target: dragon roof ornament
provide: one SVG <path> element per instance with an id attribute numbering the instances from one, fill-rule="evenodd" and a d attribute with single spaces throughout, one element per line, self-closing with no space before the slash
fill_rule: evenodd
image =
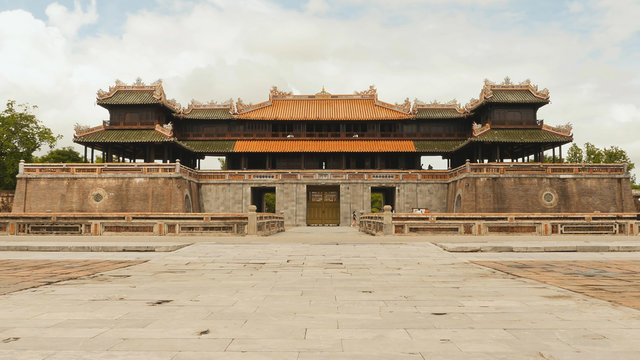
<path id="1" fill-rule="evenodd" d="M 377 96 L 377 90 L 374 85 L 370 85 L 369 89 L 361 91 L 357 91 L 353 94 L 363 96 L 372 95 Z"/>
<path id="2" fill-rule="evenodd" d="M 238 98 L 236 102 L 236 106 L 237 112 L 242 112 L 252 107 L 253 106 L 251 103 L 247 104 L 245 104 L 241 98 Z"/>
<path id="3" fill-rule="evenodd" d="M 174 99 L 167 99 L 162 84 L 162 80 L 159 79 L 148 85 L 139 77 L 130 86 L 118 79 L 115 80 L 115 86 L 110 86 L 108 91 L 100 89 L 97 92 L 97 100 L 99 101 L 108 99 L 115 95 L 119 91 L 153 91 L 152 97 L 158 100 L 164 105 L 177 112 L 181 111 L 181 105 Z"/>
<path id="4" fill-rule="evenodd" d="M 187 108 L 182 109 L 181 113 L 185 115 L 190 113 L 194 110 L 229 110 L 229 112 L 233 112 L 234 103 L 233 105 L 233 99 L 229 99 L 223 102 L 219 103 L 214 100 L 210 100 L 209 102 L 203 103 L 194 99 L 193 98 Z"/>
<path id="5" fill-rule="evenodd" d="M 292 92 L 288 92 L 284 91 L 278 89 L 277 86 L 272 86 L 271 90 L 270 91 L 270 98 L 277 97 L 285 97 L 292 96 Z"/>
<path id="6" fill-rule="evenodd" d="M 461 106 L 457 99 L 453 99 L 447 102 L 442 103 L 435 99 L 430 103 L 426 103 L 421 101 L 416 98 L 413 104 L 413 112 L 415 113 L 419 109 L 441 109 L 439 110 L 445 109 L 454 110 L 461 114 L 468 113 L 468 110 Z"/>

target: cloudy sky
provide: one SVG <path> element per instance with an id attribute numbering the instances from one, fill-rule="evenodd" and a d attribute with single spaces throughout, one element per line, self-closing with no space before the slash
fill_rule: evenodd
<path id="1" fill-rule="evenodd" d="M 528 80 L 550 90 L 552 102 L 538 113 L 550 125 L 573 123 L 575 140 L 579 144 L 589 141 L 599 146 L 617 145 L 628 151 L 635 163 L 640 164 L 640 23 L 640 0 L 509 0 L 203 0 L 199 1 L 155 0 L 0 0 L 0 104 L 10 100 L 38 105 L 37 116 L 64 139 L 59 145 L 71 145 L 74 123 L 96 126 L 109 117 L 107 111 L 95 105 L 95 91 L 108 88 L 117 79 L 132 83 L 138 76 L 148 83 L 162 78 L 167 95 L 186 106 L 192 98 L 202 101 L 242 98 L 246 102 L 266 101 L 271 85 L 297 93 L 316 93 L 324 86 L 328 92 L 349 94 L 375 84 L 382 101 L 401 102 L 407 97 L 424 101 L 457 99 L 464 104 L 478 95 L 485 78 L 500 82 L 506 75 L 515 81 Z"/>

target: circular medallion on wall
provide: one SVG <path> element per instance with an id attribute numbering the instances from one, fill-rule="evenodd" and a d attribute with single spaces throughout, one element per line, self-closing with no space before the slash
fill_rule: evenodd
<path id="1" fill-rule="evenodd" d="M 540 203 L 544 206 L 550 208 L 555 207 L 558 203 L 558 195 L 556 191 L 550 188 L 547 188 L 542 190 L 539 194 Z"/>
<path id="2" fill-rule="evenodd" d="M 98 204 L 102 202 L 105 198 L 106 200 L 107 195 L 106 191 L 100 188 L 97 189 L 90 193 L 89 198 L 94 204 Z"/>

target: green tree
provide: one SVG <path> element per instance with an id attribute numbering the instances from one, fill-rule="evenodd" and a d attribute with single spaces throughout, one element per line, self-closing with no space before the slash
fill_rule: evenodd
<path id="1" fill-rule="evenodd" d="M 50 151 L 45 156 L 39 157 L 34 161 L 41 163 L 80 163 L 84 162 L 82 155 L 76 151 L 71 147 L 64 147 L 60 149 L 55 149 Z"/>
<path id="2" fill-rule="evenodd" d="M 0 114 L 0 189 L 14 189 L 16 184 L 16 176 L 18 172 L 19 161 L 24 160 L 27 162 L 32 162 L 34 158 L 33 153 L 45 145 L 51 148 L 55 145 L 59 137 L 54 135 L 51 130 L 41 123 L 31 111 L 37 107 L 25 104 L 17 105 L 15 101 L 11 100 L 7 102 L 6 107 Z"/>
<path id="3" fill-rule="evenodd" d="M 371 196 L 371 212 L 374 213 L 378 213 L 383 211 L 383 203 L 382 205 L 383 198 L 383 194 L 381 193 L 373 193 L 372 191 Z"/>
<path id="4" fill-rule="evenodd" d="M 587 163 L 603 163 L 604 161 L 604 154 L 603 150 L 598 148 L 594 145 L 588 142 L 584 144 L 585 152 L 584 162 Z"/>
<path id="5" fill-rule="evenodd" d="M 574 143 L 568 150 L 568 155 L 565 160 L 570 163 L 627 163 L 627 168 L 630 173 L 635 168 L 635 164 L 630 159 L 626 151 L 616 146 L 605 147 L 601 149 L 588 142 L 584 144 L 584 150 Z M 635 174 L 631 176 L 632 185 L 636 183 L 636 177 Z"/>
<path id="6" fill-rule="evenodd" d="M 266 193 L 264 194 L 265 200 L 265 207 L 264 212 L 267 213 L 275 213 L 276 211 L 276 194 L 274 193 Z"/>
<path id="7" fill-rule="evenodd" d="M 220 165 L 220 169 L 223 170 L 227 170 L 226 158 L 224 157 L 219 157 L 218 160 Z"/>
<path id="8" fill-rule="evenodd" d="M 584 161 L 584 151 L 575 143 L 573 143 L 569 149 L 568 152 L 566 159 L 565 157 L 566 162 L 571 163 L 583 163 Z"/>

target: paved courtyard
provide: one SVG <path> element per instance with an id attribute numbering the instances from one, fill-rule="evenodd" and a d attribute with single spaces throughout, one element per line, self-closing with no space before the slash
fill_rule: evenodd
<path id="1" fill-rule="evenodd" d="M 563 273 L 605 274 L 615 281 L 614 272 L 623 273 L 631 284 L 640 253 L 449 253 L 430 243 L 434 237 L 370 237 L 348 228 L 296 228 L 269 238 L 177 238 L 194 244 L 173 252 L 153 253 L 20 252 L 0 251 L 0 263 L 55 260 L 58 266 L 65 262 L 93 261 L 127 266 L 115 269 L 94 267 L 99 273 L 0 295 L 0 359 L 404 359 L 640 359 L 640 311 L 610 299 L 600 299 L 548 280 L 558 278 L 568 284 L 576 279 L 562 280 Z M 632 297 L 637 293 L 608 282 L 621 296 Z"/>

